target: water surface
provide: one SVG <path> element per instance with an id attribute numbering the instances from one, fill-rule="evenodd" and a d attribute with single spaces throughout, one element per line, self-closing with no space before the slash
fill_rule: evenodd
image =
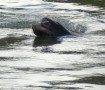
<path id="1" fill-rule="evenodd" d="M 97 0 L 94 4 L 89 0 L 86 2 L 82 0 L 66 0 L 62 2 L 61 1 L 55 2 L 50 2 L 39 0 L 0 0 L 0 89 L 3 90 L 104 90 L 105 86 L 105 29 L 105 9 L 103 5 L 100 5 L 99 1 Z M 34 35 L 31 28 L 32 23 L 39 23 L 43 17 L 48 17 L 60 23 L 67 29 L 71 32 L 75 33 L 77 36 L 67 36 L 55 38 L 53 37 L 47 37 L 41 38 Z M 100 0 L 103 2 L 104 5 L 104 0 Z"/>

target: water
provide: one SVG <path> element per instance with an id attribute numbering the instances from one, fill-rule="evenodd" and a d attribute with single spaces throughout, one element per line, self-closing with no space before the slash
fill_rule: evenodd
<path id="1" fill-rule="evenodd" d="M 72 0 L 68 1 L 66 0 L 62 2 L 50 2 L 46 2 L 39 0 L 0 0 L 0 90 L 104 90 L 105 86 L 105 13 L 104 0 L 99 1 L 97 0 L 97 5 L 91 2 L 87 2 L 78 0 Z M 39 38 L 34 35 L 31 28 L 32 23 L 38 23 L 44 17 L 49 17 L 56 21 L 60 22 L 65 28 L 78 34 L 78 35 L 73 37 L 69 36 L 60 37 L 56 39 L 52 37 L 46 38 Z M 69 3 L 63 3 L 67 1 Z M 103 2 L 101 4 L 98 2 Z"/>

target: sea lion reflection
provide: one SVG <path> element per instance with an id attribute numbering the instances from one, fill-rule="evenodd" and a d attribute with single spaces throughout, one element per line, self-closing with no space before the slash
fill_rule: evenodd
<path id="1" fill-rule="evenodd" d="M 61 43 L 62 42 L 57 39 L 59 38 L 53 37 L 35 37 L 33 44 L 33 47 L 43 46 L 47 46 Z"/>

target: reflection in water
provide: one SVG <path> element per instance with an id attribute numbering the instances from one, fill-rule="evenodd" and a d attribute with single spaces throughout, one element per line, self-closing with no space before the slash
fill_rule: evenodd
<path id="1" fill-rule="evenodd" d="M 61 2 L 74 3 L 87 4 L 94 5 L 102 7 L 105 7 L 105 0 L 43 0 L 46 1 L 53 2 L 51 1 L 56 2 Z"/>
<path id="2" fill-rule="evenodd" d="M 75 82 L 83 83 L 87 83 L 100 85 L 105 85 L 105 76 L 92 76 L 90 77 L 86 77 L 78 80 Z"/>
<path id="3" fill-rule="evenodd" d="M 62 42 L 56 37 L 35 37 L 33 44 L 33 48 L 34 47 L 36 48 L 34 49 L 35 53 L 36 51 L 44 53 L 56 53 L 58 52 L 54 52 L 54 50 L 50 47 L 49 46 L 56 44 L 58 44 Z M 35 47 L 39 47 L 40 47 L 40 49 L 38 48 Z"/>
<path id="4" fill-rule="evenodd" d="M 45 82 L 51 85 L 52 86 L 54 86 L 49 88 L 53 88 L 60 89 L 69 90 L 81 90 L 84 88 L 74 87 L 66 87 L 66 85 L 73 85 L 75 82 L 75 84 L 78 83 L 85 83 L 94 84 L 101 85 L 105 85 L 105 81 L 103 80 L 105 80 L 105 76 L 92 76 L 90 77 L 86 77 L 81 79 L 75 80 L 71 81 L 73 80 L 69 81 L 57 81 Z M 59 87 L 59 85 L 65 85 L 65 87 L 61 87 L 63 88 Z M 88 86 L 91 87 L 93 86 Z M 88 90 L 90 90 L 89 88 Z M 42 86 L 41 85 L 41 87 L 42 87 Z M 47 87 L 46 86 L 46 88 L 47 88 Z"/>
<path id="5" fill-rule="evenodd" d="M 57 44 L 62 42 L 60 41 L 59 41 L 57 37 L 35 37 L 33 45 L 33 47 L 43 46 L 47 46 Z"/>
<path id="6" fill-rule="evenodd" d="M 3 46 L 4 47 L 5 46 L 6 47 L 14 44 L 18 42 L 22 42 L 20 41 L 27 39 L 24 37 L 16 37 L 12 36 L 10 37 L 11 36 L 0 39 L 0 47 Z"/>

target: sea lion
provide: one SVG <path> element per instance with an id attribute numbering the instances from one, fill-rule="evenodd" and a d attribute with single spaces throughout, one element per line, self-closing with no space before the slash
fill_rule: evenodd
<path id="1" fill-rule="evenodd" d="M 57 36 L 70 35 L 70 32 L 65 29 L 61 24 L 52 20 L 48 18 L 43 18 L 41 22 L 42 23 L 37 24 L 33 24 L 32 27 L 33 31 L 36 36 Z"/>

